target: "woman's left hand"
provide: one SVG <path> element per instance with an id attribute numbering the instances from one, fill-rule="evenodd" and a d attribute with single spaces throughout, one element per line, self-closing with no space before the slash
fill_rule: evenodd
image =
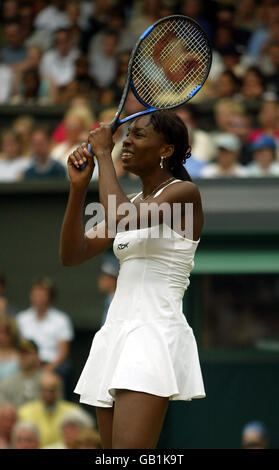
<path id="1" fill-rule="evenodd" d="M 88 142 L 90 145 L 93 152 L 97 159 L 102 159 L 112 155 L 111 154 L 114 144 L 113 142 L 111 128 L 109 124 L 101 123 L 99 127 L 89 132 Z"/>

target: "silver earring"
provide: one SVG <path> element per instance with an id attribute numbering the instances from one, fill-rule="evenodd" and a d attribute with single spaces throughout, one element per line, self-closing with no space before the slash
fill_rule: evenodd
<path id="1" fill-rule="evenodd" d="M 166 157 L 161 156 L 160 167 L 162 169 L 163 169 L 164 163 L 164 158 Z"/>

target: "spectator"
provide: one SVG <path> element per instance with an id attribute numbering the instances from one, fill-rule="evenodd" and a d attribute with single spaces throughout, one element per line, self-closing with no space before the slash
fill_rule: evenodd
<path id="1" fill-rule="evenodd" d="M 78 449 L 102 449 L 101 441 L 99 433 L 96 430 L 92 429 L 82 429 L 77 433 L 76 437 L 73 442 L 73 447 L 71 448 Z"/>
<path id="2" fill-rule="evenodd" d="M 23 40 L 23 44 L 27 47 L 26 42 L 32 35 L 34 31 L 34 22 L 35 10 L 31 2 L 21 2 L 18 6 L 19 12 L 18 10 L 18 15 L 14 16 L 18 16 Z"/>
<path id="3" fill-rule="evenodd" d="M 42 52 L 45 52 L 51 48 L 53 44 L 53 32 L 46 30 L 36 29 L 34 24 L 33 17 L 29 18 L 30 12 L 21 12 L 23 8 L 23 4 L 20 8 L 20 19 L 22 27 L 24 45 L 28 48 L 31 47 L 39 47 Z M 25 10 L 30 8 L 30 4 L 25 7 Z"/>
<path id="4" fill-rule="evenodd" d="M 62 382 L 59 376 L 51 372 L 47 372 L 42 375 L 40 382 L 40 398 L 37 400 L 29 402 L 18 408 L 18 416 L 20 421 L 28 421 L 38 426 L 40 434 L 40 447 L 44 447 L 62 440 L 60 425 L 60 422 L 64 415 L 69 411 L 79 409 L 79 405 L 63 400 Z"/>
<path id="5" fill-rule="evenodd" d="M 241 2 L 237 2 L 235 15 L 234 16 L 234 20 L 236 27 L 248 31 L 251 35 L 260 25 L 259 18 L 255 13 L 257 4 L 255 0 L 242 0 Z"/>
<path id="6" fill-rule="evenodd" d="M 73 80 L 75 72 L 75 62 L 80 53 L 77 48 L 73 46 L 70 31 L 67 29 L 60 29 L 55 34 L 55 43 L 54 47 L 44 53 L 42 57 L 40 69 L 41 74 L 49 79 L 58 87 L 63 87 Z"/>
<path id="7" fill-rule="evenodd" d="M 89 59 L 90 69 L 89 67 L 90 74 L 94 81 L 96 85 L 100 88 L 104 88 L 112 85 L 116 77 L 117 69 L 117 61 L 116 57 L 118 40 L 118 36 L 117 32 L 111 29 L 107 29 L 104 33 L 102 39 L 100 47 L 97 52 L 96 50 L 93 54 L 89 52 Z"/>
<path id="8" fill-rule="evenodd" d="M 1 50 L 1 56 L 3 63 L 11 66 L 16 73 L 17 65 L 21 66 L 20 65 L 26 58 L 26 48 L 23 44 L 23 39 L 19 21 L 15 18 L 10 20 L 5 24 L 4 29 L 4 42 L 3 46 Z"/>
<path id="9" fill-rule="evenodd" d="M 56 103 L 63 104 L 67 104 L 76 96 L 84 96 L 85 99 L 90 102 L 93 102 L 94 92 L 94 84 L 92 79 L 89 73 L 89 63 L 88 59 L 86 55 L 80 55 L 75 62 L 75 71 L 74 75 L 73 80 L 69 82 L 66 86 L 59 89 L 57 95 L 56 99 Z"/>
<path id="10" fill-rule="evenodd" d="M 35 120 L 32 115 L 21 115 L 12 122 L 12 130 L 13 130 L 19 135 L 21 139 L 22 149 L 22 153 L 24 157 L 26 157 L 30 158 L 31 154 L 31 138 L 32 132 L 34 128 L 35 122 Z"/>
<path id="11" fill-rule="evenodd" d="M 228 31 L 222 33 L 223 39 L 223 45 L 226 45 L 230 43 L 234 43 L 238 47 L 245 48 L 250 37 L 250 32 L 246 28 L 238 27 L 235 20 L 236 12 L 236 6 L 232 2 L 225 4 L 219 1 L 217 9 L 215 16 L 215 31 L 221 28 Z M 216 40 L 216 32 L 215 34 L 215 42 Z"/>
<path id="12" fill-rule="evenodd" d="M 269 437 L 268 432 L 266 426 L 261 422 L 257 421 L 247 422 L 242 431 L 241 444 L 242 449 L 269 449 Z"/>
<path id="13" fill-rule="evenodd" d="M 96 122 L 96 118 L 93 111 L 91 106 L 89 106 L 87 99 L 81 95 L 77 95 L 69 101 L 69 106 L 66 112 L 62 121 L 58 124 L 53 133 L 52 138 L 53 146 L 66 141 L 67 138 L 66 133 L 66 129 L 65 122 L 67 117 L 72 111 L 76 112 L 78 108 L 78 113 L 83 114 L 84 118 L 86 121 L 87 130 L 92 128 L 92 127 Z"/>
<path id="14" fill-rule="evenodd" d="M 52 158 L 61 163 L 67 168 L 67 160 L 70 153 L 78 146 L 83 142 L 87 141 L 89 131 L 92 127 L 93 123 L 94 122 L 90 120 L 94 117 L 89 111 L 87 107 L 81 106 L 74 109 L 70 109 L 66 114 L 64 120 L 63 120 L 65 128 L 65 140 L 59 144 L 53 146 L 52 151 Z"/>
<path id="15" fill-rule="evenodd" d="M 21 80 L 16 91 L 14 95 L 10 100 L 10 104 L 40 104 L 38 105 L 49 104 L 51 101 L 51 92 L 48 80 L 41 80 L 38 68 L 29 68 L 24 71 L 22 75 Z"/>
<path id="16" fill-rule="evenodd" d="M 110 108 L 115 106 L 118 101 L 119 104 L 119 98 L 117 101 L 117 94 L 119 90 L 115 87 L 108 87 L 98 90 L 97 103 L 99 108 L 102 109 Z M 123 88 L 122 91 L 123 93 Z"/>
<path id="17" fill-rule="evenodd" d="M 82 49 L 82 42 L 84 29 L 86 29 L 84 22 L 81 17 L 81 2 L 74 0 L 67 0 L 65 7 L 65 11 L 69 24 L 68 28 L 69 28 L 73 41 L 73 45 L 79 49 Z"/>
<path id="18" fill-rule="evenodd" d="M 195 106 L 190 104 L 186 104 L 178 108 L 176 112 L 186 125 L 189 132 L 190 139 L 191 151 L 195 158 L 196 159 L 202 162 L 206 162 L 211 161 L 215 157 L 216 153 L 216 148 L 213 140 L 209 133 L 206 132 L 199 128 L 198 123 L 198 115 Z"/>
<path id="19" fill-rule="evenodd" d="M 127 51 L 128 50 L 132 50 L 137 40 L 137 37 L 133 31 L 129 31 L 126 26 L 126 22 L 125 15 L 123 8 L 119 5 L 109 9 L 107 13 L 107 18 L 106 23 L 109 28 L 117 33 L 118 40 L 116 47 L 116 54 L 119 55 Z M 106 34 L 106 31 L 103 27 L 98 33 L 94 35 L 90 42 L 89 47 L 89 55 L 92 56 L 99 53 L 99 52 L 102 47 L 103 41 Z"/>
<path id="20" fill-rule="evenodd" d="M 160 0 L 145 0 L 139 1 L 134 2 L 131 16 L 128 22 L 127 26 L 130 31 L 138 37 L 150 26 L 159 19 L 160 5 Z"/>
<path id="21" fill-rule="evenodd" d="M 5 22 L 14 18 L 18 16 L 19 12 L 19 8 L 18 1 L 16 0 L 5 0 L 2 2 L 1 11 L 1 20 Z"/>
<path id="22" fill-rule="evenodd" d="M 7 282 L 5 274 L 2 272 L 0 272 L 0 317 L 3 316 L 11 316 L 15 315 L 16 311 L 15 307 L 11 304 L 6 295 L 6 292 Z"/>
<path id="23" fill-rule="evenodd" d="M 73 328 L 72 323 L 67 314 L 59 310 L 53 306 L 56 292 L 52 280 L 47 278 L 43 278 L 35 281 L 31 287 L 30 298 L 31 305 L 28 309 L 17 314 L 16 318 L 21 335 L 25 338 L 33 341 L 38 345 L 39 351 L 39 356 L 45 370 L 50 371 L 54 371 L 61 375 L 64 379 L 68 378 L 70 366 L 69 361 L 70 344 L 73 338 Z"/>
<path id="24" fill-rule="evenodd" d="M 204 14 L 204 2 L 201 0 L 183 0 L 181 3 L 180 10 L 180 14 L 190 17 L 197 21 L 206 32 L 210 38 L 211 40 L 212 38 L 212 26 L 210 22 L 207 18 L 207 15 Z"/>
<path id="25" fill-rule="evenodd" d="M 39 68 L 40 63 L 42 56 L 42 49 L 38 46 L 33 45 L 35 46 L 31 46 L 27 47 L 26 52 L 26 58 L 24 62 L 23 61 L 22 70 L 23 72 L 28 69 L 31 68 Z"/>
<path id="26" fill-rule="evenodd" d="M 234 116 L 244 113 L 244 108 L 242 104 L 238 103 L 230 98 L 224 98 L 218 100 L 214 107 L 214 111 L 215 125 L 216 129 L 212 133 L 213 135 L 220 132 L 228 133 L 229 131 L 231 121 Z"/>
<path id="27" fill-rule="evenodd" d="M 242 83 L 240 89 L 240 96 L 244 101 L 251 100 L 256 100 L 261 101 L 267 89 L 266 86 L 266 81 L 264 76 L 259 67 L 254 66 L 249 68 L 242 79 Z"/>
<path id="28" fill-rule="evenodd" d="M 11 97 L 13 89 L 14 74 L 12 68 L 6 64 L 2 63 L 1 64 L 2 60 L 0 63 L 0 80 L 1 84 L 0 93 L 0 104 L 3 104 L 8 102 L 10 97 Z"/>
<path id="29" fill-rule="evenodd" d="M 238 162 L 241 145 L 239 139 L 235 135 L 229 134 L 223 134 L 219 134 L 215 139 L 216 146 L 218 150 L 217 156 L 217 160 L 214 164 L 213 162 L 206 165 L 201 172 L 201 177 L 208 178 L 215 177 L 241 177 L 248 176 L 245 167 Z"/>
<path id="30" fill-rule="evenodd" d="M 37 100 L 39 104 L 45 104 L 54 103 L 56 96 L 56 88 L 53 82 L 49 79 L 41 75 L 40 70 L 40 66 L 42 55 L 42 48 L 36 45 L 27 47 L 26 59 L 17 68 L 17 73 L 14 85 L 14 95 L 12 98 L 11 103 L 16 104 L 20 102 L 28 102 L 28 98 L 33 98 L 33 100 Z M 26 72 L 31 71 L 29 70 L 36 71 L 37 86 L 30 89 L 30 84 L 26 82 Z"/>
<path id="31" fill-rule="evenodd" d="M 31 141 L 31 152 L 33 156 L 33 162 L 30 167 L 26 169 L 22 176 L 24 180 L 37 179 L 45 179 L 66 178 L 66 171 L 64 166 L 59 162 L 51 158 L 51 134 L 49 130 L 43 127 L 39 127 L 34 129 L 32 134 Z"/>
<path id="32" fill-rule="evenodd" d="M 60 425 L 62 440 L 51 445 L 44 447 L 50 449 L 71 449 L 75 448 L 74 443 L 80 431 L 85 430 L 93 430 L 95 424 L 94 421 L 89 414 L 82 409 L 77 409 L 66 412 L 60 421 Z"/>
<path id="33" fill-rule="evenodd" d="M 247 167 L 248 175 L 256 177 L 279 176 L 279 162 L 276 162 L 276 141 L 271 137 L 267 135 L 262 135 L 252 144 L 253 156 L 253 160 Z"/>
<path id="34" fill-rule="evenodd" d="M 12 431 L 11 446 L 14 449 L 27 449 L 32 450 L 39 449 L 39 444 L 40 440 L 39 431 L 38 427 L 34 424 L 27 421 L 22 421 L 15 424 Z"/>
<path id="35" fill-rule="evenodd" d="M 223 23 L 221 23 L 216 26 L 216 28 L 214 36 L 214 47 L 215 51 L 219 52 L 219 53 L 230 44 L 235 43 L 236 37 L 235 30 L 231 25 L 227 25 Z"/>
<path id="36" fill-rule="evenodd" d="M 271 68 L 269 72 L 266 77 L 268 85 L 271 90 L 276 93 L 276 94 L 279 99 L 279 40 L 275 40 L 269 44 L 267 50 L 267 54 L 271 64 Z"/>
<path id="37" fill-rule="evenodd" d="M 111 254 L 111 255 L 107 254 L 105 257 L 101 267 L 101 272 L 98 278 L 98 285 L 99 291 L 105 294 L 105 302 L 104 309 L 101 321 L 101 325 L 104 324 L 109 306 L 113 298 L 115 293 L 118 275 L 119 269 L 119 263 L 115 256 Z"/>
<path id="38" fill-rule="evenodd" d="M 234 75 L 239 79 L 243 77 L 246 71 L 246 67 L 241 63 L 242 54 L 239 47 L 237 47 L 233 42 L 232 44 L 228 43 L 224 47 L 220 48 L 219 52 L 222 58 L 223 72 L 228 71 L 233 72 Z"/>
<path id="39" fill-rule="evenodd" d="M 19 356 L 18 352 L 19 332 L 15 321 L 12 317 L 1 315 L 0 318 L 0 381 L 10 376 L 19 370 Z"/>
<path id="40" fill-rule="evenodd" d="M 236 96 L 239 91 L 240 86 L 240 82 L 237 76 L 235 75 L 233 71 L 226 70 L 220 74 L 217 81 L 215 82 L 215 86 L 213 85 L 214 92 L 217 99 L 228 98 L 233 98 Z"/>
<path id="41" fill-rule="evenodd" d="M 2 134 L 2 153 L 0 163 L 0 182 L 15 182 L 19 180 L 22 172 L 28 167 L 30 163 L 30 159 L 22 156 L 22 151 L 21 147 L 22 145 L 21 136 L 12 130 L 5 130 Z"/>
<path id="42" fill-rule="evenodd" d="M 279 17 L 279 5 L 275 2 L 271 2 L 265 5 L 263 11 L 264 16 L 262 25 L 254 31 L 249 40 L 247 46 L 246 63 L 251 65 L 253 64 L 260 63 L 261 55 L 265 45 L 273 38 L 274 32 L 277 28 L 277 24 Z"/>
<path id="43" fill-rule="evenodd" d="M 81 9 L 81 19 L 83 19 L 84 29 L 82 41 L 82 51 L 87 55 L 90 42 L 93 36 L 103 29 L 107 27 L 108 19 L 108 13 L 110 6 L 110 0 L 97 0 L 93 2 L 92 1 L 90 6 L 84 2 L 82 6 L 86 7 Z"/>
<path id="44" fill-rule="evenodd" d="M 239 161 L 241 164 L 245 165 L 250 162 L 252 159 L 250 139 L 250 135 L 252 130 L 251 116 L 246 113 L 239 114 L 235 114 L 231 119 L 228 125 L 228 133 L 236 135 L 239 139 L 241 143 L 241 148 L 240 152 Z"/>
<path id="45" fill-rule="evenodd" d="M 262 135 L 268 135 L 272 137 L 277 140 L 279 140 L 279 105 L 277 100 L 273 99 L 271 100 L 267 100 L 263 101 L 258 115 L 258 119 L 259 127 L 253 130 L 250 135 L 250 141 L 253 142 Z M 279 152 L 277 149 L 277 159 L 279 159 Z"/>
<path id="46" fill-rule="evenodd" d="M 66 0 L 51 0 L 49 5 L 46 5 L 37 15 L 34 20 L 34 25 L 36 29 L 41 30 L 47 31 L 53 33 L 59 29 L 64 28 L 68 28 L 70 25 L 70 21 L 65 10 Z"/>
<path id="47" fill-rule="evenodd" d="M 3 401 L 8 401 L 17 407 L 22 405 L 29 401 L 36 400 L 39 396 L 39 382 L 41 377 L 42 371 L 40 360 L 38 354 L 38 348 L 35 342 L 30 340 L 22 339 L 18 346 L 19 356 L 19 370 L 0 382 L 0 396 Z"/>
<path id="48" fill-rule="evenodd" d="M 0 449 L 8 449 L 12 448 L 12 431 L 15 424 L 17 420 L 17 410 L 15 406 L 10 403 L 5 403 L 0 406 Z"/>

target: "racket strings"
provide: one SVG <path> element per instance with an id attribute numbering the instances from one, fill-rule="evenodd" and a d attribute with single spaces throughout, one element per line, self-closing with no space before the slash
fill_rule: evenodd
<path id="1" fill-rule="evenodd" d="M 207 75 L 207 73 L 210 51 L 210 47 L 203 33 L 191 23 L 176 19 L 171 21 L 164 22 L 155 27 L 147 37 L 141 42 L 132 66 L 132 79 L 136 92 L 148 106 L 157 107 L 175 106 L 185 101 L 196 87 L 202 84 Z"/>

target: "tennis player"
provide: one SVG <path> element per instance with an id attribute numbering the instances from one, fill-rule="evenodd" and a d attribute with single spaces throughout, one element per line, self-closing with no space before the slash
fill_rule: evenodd
<path id="1" fill-rule="evenodd" d="M 181 119 L 172 111 L 158 111 L 133 120 L 123 144 L 122 162 L 125 169 L 139 176 L 142 183 L 142 190 L 139 194 L 125 195 L 118 182 L 111 156 L 113 145 L 111 130 L 108 125 L 103 124 L 89 134 L 89 142 L 98 162 L 99 172 L 99 197 L 105 211 L 105 219 L 85 234 L 83 224 L 83 210 L 87 188 L 94 170 L 94 161 L 85 144 L 76 149 L 68 158 L 68 170 L 71 181 L 69 199 L 62 227 L 60 252 L 63 265 L 75 266 L 105 251 L 113 245 L 115 255 L 120 259 L 120 270 L 115 294 L 107 315 L 106 322 L 94 337 L 89 356 L 75 389 L 83 403 L 95 406 L 103 448 L 142 449 L 154 449 L 158 442 L 169 400 L 187 400 L 204 397 L 205 393 L 195 338 L 182 310 L 183 295 L 189 284 L 189 276 L 194 264 L 194 255 L 200 239 L 203 223 L 203 214 L 200 193 L 183 166 L 190 153 L 187 130 Z M 164 202 L 174 209 L 174 203 L 181 203 L 181 233 L 169 225 L 169 236 L 152 237 L 156 229 L 166 224 L 161 217 L 156 227 L 148 217 L 147 226 L 141 227 L 140 205 L 154 203 L 158 206 Z M 108 195 L 114 195 L 117 209 L 124 203 L 133 205 L 136 209 L 137 229 L 119 231 L 113 235 L 109 233 L 110 217 L 108 206 Z M 193 208 L 193 220 L 188 219 L 185 203 L 191 203 Z M 192 238 L 184 237 L 183 229 L 193 224 Z M 77 170 L 84 161 L 89 162 L 83 171 Z M 95 236 L 105 228 L 106 237 Z M 116 215 L 117 222 L 121 221 L 124 215 Z"/>

